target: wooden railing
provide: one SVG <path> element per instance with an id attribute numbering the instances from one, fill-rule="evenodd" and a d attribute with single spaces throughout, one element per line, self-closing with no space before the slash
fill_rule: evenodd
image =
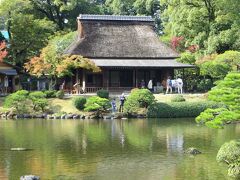
<path id="1" fill-rule="evenodd" d="M 86 87 L 85 89 L 85 93 L 95 93 L 99 90 L 104 89 L 103 87 Z"/>
<path id="2" fill-rule="evenodd" d="M 95 93 L 99 90 L 103 89 L 107 90 L 111 92 L 120 92 L 131 91 L 131 89 L 135 88 L 133 87 L 107 87 L 109 88 L 103 87 L 86 87 L 84 93 Z M 64 92 L 67 94 L 78 94 L 78 91 L 75 89 L 64 89 Z M 81 93 L 83 93 L 82 91 Z"/>
<path id="3" fill-rule="evenodd" d="M 99 90 L 103 89 L 107 90 L 111 92 L 120 92 L 129 91 L 135 87 L 107 87 L 109 88 L 103 87 L 86 87 L 85 89 L 85 93 L 95 93 Z"/>

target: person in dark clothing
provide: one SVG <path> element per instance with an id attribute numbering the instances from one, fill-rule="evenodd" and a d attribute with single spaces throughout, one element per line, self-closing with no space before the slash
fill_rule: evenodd
<path id="1" fill-rule="evenodd" d="M 119 112 L 123 112 L 124 104 L 125 100 L 125 96 L 123 92 L 122 95 L 120 97 L 120 103 Z"/>
<path id="2" fill-rule="evenodd" d="M 112 113 L 114 114 L 115 113 L 117 109 L 116 105 L 116 101 L 115 98 L 114 98 L 111 103 L 112 109 Z"/>

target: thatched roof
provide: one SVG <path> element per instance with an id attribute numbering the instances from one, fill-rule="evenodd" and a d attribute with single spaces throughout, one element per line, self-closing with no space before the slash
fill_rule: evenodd
<path id="1" fill-rule="evenodd" d="M 173 58 L 178 57 L 177 53 L 162 42 L 159 39 L 157 35 L 154 30 L 154 26 L 153 19 L 147 16 L 117 16 L 95 15 L 80 15 L 78 18 L 78 37 L 69 47 L 64 53 L 69 54 L 81 55 L 85 57 L 92 58 L 137 58 L 135 59 L 144 58 Z"/>

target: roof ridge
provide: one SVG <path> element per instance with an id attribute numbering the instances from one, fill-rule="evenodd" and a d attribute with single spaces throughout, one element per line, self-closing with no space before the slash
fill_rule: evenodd
<path id="1" fill-rule="evenodd" d="M 150 16 L 137 16 L 121 15 L 102 15 L 86 14 L 80 14 L 78 17 L 79 20 L 95 20 L 116 21 L 141 21 L 148 22 L 152 22 L 155 20 Z"/>

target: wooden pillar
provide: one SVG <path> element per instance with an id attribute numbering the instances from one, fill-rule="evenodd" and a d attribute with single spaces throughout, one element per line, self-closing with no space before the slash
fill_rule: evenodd
<path id="1" fill-rule="evenodd" d="M 133 82 L 132 87 L 136 87 L 136 69 L 133 69 Z"/>
<path id="2" fill-rule="evenodd" d="M 138 69 L 136 69 L 135 72 L 136 81 L 135 82 L 135 86 L 137 89 L 138 85 L 138 82 L 139 84 L 138 79 Z"/>

